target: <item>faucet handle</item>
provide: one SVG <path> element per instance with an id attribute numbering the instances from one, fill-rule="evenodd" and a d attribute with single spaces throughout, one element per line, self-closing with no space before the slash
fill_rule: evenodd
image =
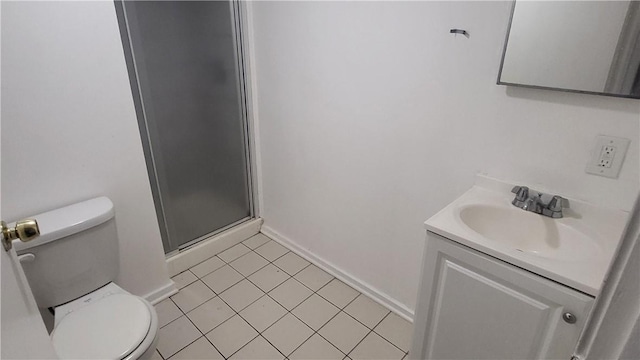
<path id="1" fill-rule="evenodd" d="M 528 198 L 529 188 L 525 186 L 514 186 L 511 191 L 512 193 L 516 194 L 515 200 L 522 201 L 524 201 Z"/>
<path id="2" fill-rule="evenodd" d="M 552 197 L 552 198 L 548 205 L 548 209 L 555 212 L 560 212 L 564 208 L 569 208 L 570 204 L 569 205 L 569 200 L 560 196 L 556 195 Z"/>

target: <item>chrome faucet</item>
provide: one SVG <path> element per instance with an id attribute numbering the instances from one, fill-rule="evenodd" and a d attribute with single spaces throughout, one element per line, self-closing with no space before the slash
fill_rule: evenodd
<path id="1" fill-rule="evenodd" d="M 513 205 L 522 209 L 528 211 L 554 218 L 563 218 L 563 208 L 569 208 L 569 201 L 561 196 L 555 195 L 548 195 L 535 191 L 531 191 L 527 186 L 515 186 L 511 191 L 516 195 L 512 203 Z M 535 193 L 531 197 L 530 193 Z M 545 198 L 550 200 L 545 201 Z"/>
<path id="2" fill-rule="evenodd" d="M 542 194 L 541 193 L 537 193 L 536 195 L 531 196 L 527 198 L 521 208 L 526 211 L 532 211 L 530 212 L 540 213 L 541 211 L 542 204 L 541 199 Z"/>

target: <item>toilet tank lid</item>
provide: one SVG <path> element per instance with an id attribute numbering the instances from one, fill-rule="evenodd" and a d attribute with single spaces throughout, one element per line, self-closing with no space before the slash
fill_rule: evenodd
<path id="1" fill-rule="evenodd" d="M 40 230 L 40 236 L 26 243 L 19 240 L 14 240 L 13 244 L 17 252 L 39 246 L 58 239 L 78 233 L 106 222 L 114 217 L 114 206 L 110 199 L 106 197 L 99 197 L 29 217 L 37 220 Z"/>

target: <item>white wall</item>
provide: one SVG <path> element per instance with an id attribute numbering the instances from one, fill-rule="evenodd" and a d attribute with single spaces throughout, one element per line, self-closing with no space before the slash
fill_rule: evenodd
<path id="1" fill-rule="evenodd" d="M 473 185 L 476 172 L 525 184 L 552 189 L 555 193 L 629 210 L 638 188 L 638 138 L 640 105 L 637 100 L 495 86 L 511 2 L 416 2 L 412 3 L 310 2 L 255 2 L 253 10 L 263 188 L 265 229 L 274 231 L 382 294 L 396 300 L 409 316 L 414 308 L 424 235 L 421 223 Z M 596 134 L 622 136 L 633 140 L 619 179 L 615 180 L 585 174 L 585 169 Z M 457 27 L 468 30 L 471 38 L 449 34 L 449 29 Z"/>
<path id="2" fill-rule="evenodd" d="M 599 92 L 604 90 L 622 28 L 629 6 L 629 1 L 522 1 L 517 3 L 509 36 L 509 42 L 501 79 L 506 82 Z"/>
<path id="3" fill-rule="evenodd" d="M 96 2 L 2 2 L 2 215 L 7 220 L 14 220 L 100 195 L 110 196 L 115 205 L 121 257 L 120 285 L 137 295 L 146 295 L 170 285 L 144 159 L 113 1 Z"/>

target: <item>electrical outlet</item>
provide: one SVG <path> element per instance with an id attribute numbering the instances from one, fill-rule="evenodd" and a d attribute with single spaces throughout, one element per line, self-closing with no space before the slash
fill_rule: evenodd
<path id="1" fill-rule="evenodd" d="M 610 168 L 611 166 L 611 160 L 605 159 L 601 159 L 598 164 L 599 167 Z"/>
<path id="2" fill-rule="evenodd" d="M 613 178 L 617 178 L 619 174 L 626 153 L 630 142 L 628 139 L 606 136 L 598 136 L 592 153 L 592 158 L 587 166 L 586 171 L 588 173 Z"/>
<path id="3" fill-rule="evenodd" d="M 598 161 L 597 166 L 606 168 L 610 168 L 615 157 L 616 149 L 616 147 L 611 145 L 606 145 L 602 147 Z"/>

